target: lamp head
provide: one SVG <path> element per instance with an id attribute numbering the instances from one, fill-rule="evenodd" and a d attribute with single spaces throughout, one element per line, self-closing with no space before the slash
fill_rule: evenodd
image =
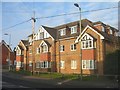
<path id="1" fill-rule="evenodd" d="M 4 35 L 8 35 L 6 32 Z"/>
<path id="2" fill-rule="evenodd" d="M 79 5 L 77 3 L 73 4 L 77 7 L 79 7 Z"/>

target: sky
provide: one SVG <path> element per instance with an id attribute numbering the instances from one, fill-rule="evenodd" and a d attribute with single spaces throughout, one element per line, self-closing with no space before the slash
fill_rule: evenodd
<path id="1" fill-rule="evenodd" d="M 2 29 L 0 28 L 0 35 L 1 39 L 5 40 L 5 42 L 9 44 L 9 38 L 11 34 L 11 45 L 12 49 L 17 46 L 20 40 L 23 39 L 27 39 L 27 36 L 31 34 L 32 32 L 32 25 L 31 21 L 29 21 L 19 25 L 16 25 L 24 21 L 31 19 L 32 16 L 33 18 L 33 11 L 35 11 L 35 17 L 41 19 L 37 19 L 35 25 L 35 32 L 37 32 L 41 25 L 43 25 L 51 27 L 59 26 L 60 25 L 74 21 L 79 20 L 79 13 L 75 14 L 59 16 L 59 17 L 41 18 L 42 17 L 53 16 L 57 15 L 66 14 L 77 12 L 79 12 L 79 9 L 73 5 L 75 4 L 73 3 L 78 3 L 80 6 L 83 13 L 80 15 L 82 15 L 82 19 L 86 19 L 85 18 L 90 20 L 93 22 L 101 21 L 112 26 L 116 28 L 118 28 L 118 8 L 109 9 L 96 11 L 92 12 L 85 12 L 83 11 L 88 11 L 101 9 L 108 8 L 116 7 L 118 6 L 118 2 L 82 2 L 82 0 L 75 2 L 64 2 L 66 1 L 60 2 L 56 2 L 52 0 L 53 1 L 47 2 L 39 2 L 35 1 L 31 2 L 25 2 L 22 0 L 18 0 L 21 2 L 9 2 L 6 0 L 5 1 L 7 2 L 2 2 L 2 5 L 0 2 L 0 7 L 2 7 L 2 9 L 0 9 L 0 12 L 2 12 L 0 15 L 0 20 L 2 20 L 2 22 L 0 22 L 0 26 Z M 15 25 L 17 26 L 10 28 L 8 27 L 14 26 Z M 5 33 L 10 34 L 8 35 L 4 35 Z"/>

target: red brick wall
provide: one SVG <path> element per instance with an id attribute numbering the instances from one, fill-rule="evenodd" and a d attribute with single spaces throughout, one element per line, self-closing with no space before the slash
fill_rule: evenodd
<path id="1" fill-rule="evenodd" d="M 51 56 L 50 52 L 46 53 L 41 53 L 40 56 L 40 60 L 43 61 L 50 61 L 51 60 Z"/>
<path id="2" fill-rule="evenodd" d="M 94 49 L 86 49 L 88 50 L 84 49 L 82 51 L 82 60 L 94 60 L 94 53 L 95 53 Z"/>
<path id="3" fill-rule="evenodd" d="M 6 48 L 4 44 L 3 46 L 2 44 L 2 65 L 6 65 L 7 63 L 6 59 L 10 56 L 8 56 L 9 54 L 8 48 Z"/>
<path id="4" fill-rule="evenodd" d="M 24 57 L 22 56 L 16 56 L 16 61 L 22 61 L 23 62 L 24 61 Z"/>
<path id="5" fill-rule="evenodd" d="M 6 60 L 7 59 L 9 58 L 9 50 L 3 43 L 2 46 L 2 65 L 7 65 L 8 64 Z M 10 52 L 10 59 L 13 65 L 14 59 L 15 61 L 15 56 L 14 52 Z"/>

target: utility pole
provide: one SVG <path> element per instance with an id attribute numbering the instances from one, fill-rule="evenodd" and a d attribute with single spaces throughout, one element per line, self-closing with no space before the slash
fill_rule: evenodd
<path id="1" fill-rule="evenodd" d="M 34 38 L 35 28 L 35 24 L 36 20 L 35 17 L 35 11 L 33 11 L 33 15 L 34 14 L 32 18 L 31 17 L 32 23 L 32 33 L 33 37 L 32 46 L 32 74 L 34 74 L 35 68 L 35 58 L 34 49 L 35 45 L 34 47 L 35 43 L 34 45 Z"/>

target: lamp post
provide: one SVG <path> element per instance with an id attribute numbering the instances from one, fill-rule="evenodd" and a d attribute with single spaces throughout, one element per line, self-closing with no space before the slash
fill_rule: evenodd
<path id="1" fill-rule="evenodd" d="M 80 12 L 80 19 L 79 23 L 80 29 L 80 36 L 81 34 L 81 10 L 80 6 L 76 3 L 74 3 L 74 6 L 78 7 Z M 81 75 L 81 81 L 82 79 L 82 50 L 80 46 L 80 61 L 81 59 L 80 65 L 81 69 L 80 67 L 81 71 L 80 69 Z M 80 45 L 81 47 L 81 42 Z"/>
<path id="2" fill-rule="evenodd" d="M 4 35 L 10 36 L 9 37 L 9 49 L 11 45 L 11 34 L 5 33 Z M 8 62 L 9 72 L 10 70 L 10 50 L 9 52 L 8 58 Z"/>

